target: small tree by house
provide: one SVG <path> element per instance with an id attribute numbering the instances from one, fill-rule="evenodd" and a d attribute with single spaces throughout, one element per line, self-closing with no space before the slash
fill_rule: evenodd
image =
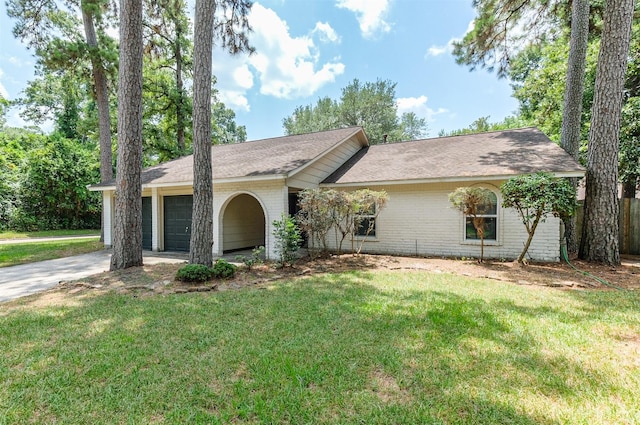
<path id="1" fill-rule="evenodd" d="M 510 179 L 501 186 L 501 191 L 503 196 L 502 207 L 513 208 L 517 210 L 528 233 L 528 238 L 520 255 L 517 260 L 520 264 L 524 262 L 524 258 L 529 248 L 539 222 L 544 222 L 547 216 L 551 215 L 564 219 L 573 215 L 577 207 L 575 190 L 568 179 L 555 178 L 548 173 L 540 173 L 518 176 Z"/>
<path id="2" fill-rule="evenodd" d="M 470 218 L 477 235 L 480 240 L 481 253 L 479 261 L 483 262 L 484 253 L 485 219 L 484 215 L 490 210 L 491 204 L 490 191 L 486 189 L 478 187 L 461 187 L 449 194 L 449 200 L 455 208 L 461 211 L 465 216 Z"/>
<path id="3" fill-rule="evenodd" d="M 376 218 L 387 202 L 388 196 L 385 191 L 374 191 L 367 189 L 363 189 L 352 192 L 348 192 L 331 189 L 307 189 L 299 193 L 299 201 L 300 211 L 296 219 L 306 233 L 312 245 L 319 243 L 323 252 L 328 252 L 327 237 L 332 228 L 335 235 L 335 246 L 338 254 L 341 253 L 344 240 L 349 236 L 352 242 L 352 253 L 360 253 L 365 238 L 374 230 Z M 359 236 L 363 236 L 356 251 L 355 245 L 357 232 Z"/>
<path id="4" fill-rule="evenodd" d="M 312 257 L 328 251 L 327 241 L 327 237 L 332 225 L 332 212 L 329 206 L 329 195 L 326 190 L 314 189 L 305 189 L 299 193 L 298 199 L 298 205 L 301 209 L 296 216 L 296 221 L 302 230 L 306 232 L 309 243 L 309 252 Z M 320 249 L 314 249 L 317 245 Z"/>
<path id="5" fill-rule="evenodd" d="M 353 243 L 355 239 L 355 230 L 358 230 L 360 238 L 358 247 L 354 254 L 360 254 L 362 248 L 366 237 L 370 235 L 375 229 L 375 223 L 382 209 L 386 206 L 388 199 L 388 194 L 384 191 L 374 191 L 367 189 L 360 189 L 352 193 L 352 204 L 354 208 L 354 227 L 352 230 L 352 253 L 354 248 Z"/>

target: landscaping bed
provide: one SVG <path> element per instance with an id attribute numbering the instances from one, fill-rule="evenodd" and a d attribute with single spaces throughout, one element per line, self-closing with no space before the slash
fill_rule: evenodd
<path id="1" fill-rule="evenodd" d="M 234 278 L 223 280 L 214 280 L 201 284 L 185 283 L 175 280 L 175 274 L 182 264 L 163 264 L 133 268 L 116 272 L 109 272 L 76 281 L 64 282 L 52 291 L 66 291 L 74 293 L 89 291 L 104 292 L 114 290 L 121 293 L 158 294 L 232 290 L 248 287 L 256 287 L 276 280 L 329 273 L 338 273 L 348 271 L 420 270 L 438 273 L 448 273 L 465 277 L 490 279 L 516 284 L 555 287 L 564 289 L 593 290 L 640 289 L 640 259 L 632 257 L 624 258 L 622 266 L 614 267 L 588 263 L 581 261 L 572 261 L 575 269 L 565 263 L 531 263 L 526 266 L 511 262 L 487 261 L 481 264 L 474 260 L 388 256 L 384 255 L 344 255 L 318 259 L 302 258 L 293 267 L 277 268 L 271 263 L 255 265 L 250 269 L 240 266 Z"/>

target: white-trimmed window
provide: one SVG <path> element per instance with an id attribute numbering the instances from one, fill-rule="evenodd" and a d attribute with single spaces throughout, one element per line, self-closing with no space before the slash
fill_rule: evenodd
<path id="1" fill-rule="evenodd" d="M 366 211 L 364 213 L 356 215 L 354 219 L 354 233 L 356 237 L 376 237 L 376 221 L 375 206 L 373 206 L 374 210 Z"/>
<path id="2" fill-rule="evenodd" d="M 490 202 L 479 209 L 480 213 L 475 216 L 484 218 L 484 241 L 497 241 L 498 229 L 498 202 L 497 195 L 492 191 L 485 188 Z M 467 215 L 465 217 L 465 232 L 464 239 L 467 241 L 479 241 L 480 238 L 473 222 L 473 216 Z"/>

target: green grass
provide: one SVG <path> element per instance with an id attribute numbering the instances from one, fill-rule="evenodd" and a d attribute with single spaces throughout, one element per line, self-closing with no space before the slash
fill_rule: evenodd
<path id="1" fill-rule="evenodd" d="M 38 242 L 0 244 L 0 268 L 15 265 L 59 258 L 86 253 L 100 250 L 104 248 L 103 244 L 99 241 L 99 236 L 94 238 L 86 239 L 74 239 L 54 241 Z"/>
<path id="2" fill-rule="evenodd" d="M 100 236 L 100 230 L 86 229 L 88 230 L 56 230 L 48 231 L 26 232 L 20 232 L 10 231 L 0 232 L 0 240 L 4 240 L 28 238 L 54 237 L 71 236 L 88 236 L 86 235 L 96 236 Z"/>
<path id="3" fill-rule="evenodd" d="M 628 291 L 564 291 L 420 272 L 353 272 L 273 284 L 265 289 L 158 296 L 137 296 L 114 293 L 99 296 L 71 295 L 48 307 L 32 297 L 5 304 L 0 313 L 0 424 L 21 423 L 110 424 L 114 423 L 225 424 L 640 424 L 640 361 L 640 294 Z"/>

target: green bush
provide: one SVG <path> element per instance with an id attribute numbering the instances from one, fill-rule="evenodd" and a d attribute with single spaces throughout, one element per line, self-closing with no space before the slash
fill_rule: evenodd
<path id="1" fill-rule="evenodd" d="M 176 275 L 176 279 L 183 282 L 203 282 L 207 281 L 213 277 L 214 273 L 212 269 L 206 266 L 199 264 L 189 264 L 184 266 L 179 269 Z"/>
<path id="2" fill-rule="evenodd" d="M 222 259 L 218 259 L 211 270 L 213 276 L 217 278 L 221 278 L 223 279 L 230 278 L 234 276 L 237 268 L 236 266 Z"/>
<path id="3" fill-rule="evenodd" d="M 275 238 L 275 250 L 278 257 L 278 264 L 280 267 L 284 267 L 288 265 L 292 266 L 297 256 L 297 252 L 300 246 L 302 239 L 299 228 L 292 217 L 282 214 L 281 219 L 273 221 L 274 230 L 273 234 Z"/>
<path id="4" fill-rule="evenodd" d="M 265 246 L 260 246 L 252 249 L 252 255 L 249 257 L 242 255 L 238 255 L 234 258 L 238 261 L 242 261 L 249 271 L 254 265 L 263 263 L 263 258 L 265 250 Z"/>

